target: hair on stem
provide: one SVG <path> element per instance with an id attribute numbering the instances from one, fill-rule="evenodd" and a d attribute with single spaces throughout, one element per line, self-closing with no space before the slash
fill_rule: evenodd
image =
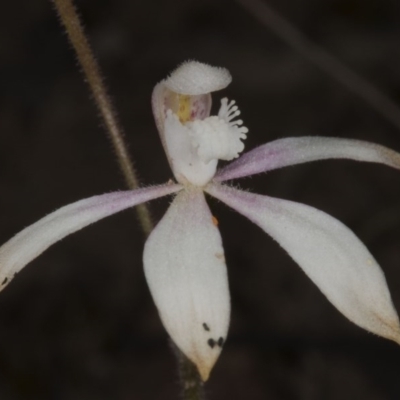
<path id="1" fill-rule="evenodd" d="M 92 51 L 81 22 L 72 0 L 53 0 L 57 12 L 73 47 L 80 65 L 91 90 L 95 103 L 99 111 L 115 153 L 119 167 L 125 179 L 125 181 L 129 189 L 137 189 L 139 185 L 138 175 L 128 151 L 128 147 L 125 140 L 123 131 L 118 121 L 116 113 L 112 104 L 102 77 L 99 66 Z M 153 225 L 148 207 L 144 203 L 136 207 L 140 224 L 146 236 L 152 231 Z"/>

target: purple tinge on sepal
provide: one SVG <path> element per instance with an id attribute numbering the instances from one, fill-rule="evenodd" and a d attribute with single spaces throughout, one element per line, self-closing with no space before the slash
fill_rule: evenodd
<path id="1" fill-rule="evenodd" d="M 358 140 L 323 137 L 299 137 L 297 138 L 286 138 L 267 143 L 256 148 L 244 154 L 239 158 L 218 171 L 214 179 L 219 182 L 248 176 L 292 165 L 313 161 L 334 158 L 338 158 L 369 162 L 380 163 L 399 169 L 400 169 L 400 154 L 386 147 L 373 143 Z"/>
<path id="2" fill-rule="evenodd" d="M 72 203 L 57 210 L 24 229 L 0 247 L 0 282 L 8 283 L 14 276 L 19 271 L 53 244 L 67 236 L 99 220 L 123 210 L 141 203 L 179 191 L 183 186 L 175 184 L 167 184 L 137 190 L 116 192 L 95 196 Z"/>

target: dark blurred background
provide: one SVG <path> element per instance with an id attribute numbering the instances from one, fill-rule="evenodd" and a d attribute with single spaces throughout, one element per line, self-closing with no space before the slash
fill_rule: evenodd
<path id="1" fill-rule="evenodd" d="M 150 97 L 153 86 L 178 64 L 189 58 L 229 68 L 235 80 L 223 94 L 215 94 L 216 104 L 224 94 L 237 100 L 249 133 L 247 149 L 284 136 L 318 135 L 355 138 L 377 142 L 400 151 L 400 131 L 373 109 L 280 40 L 238 4 L 227 0 L 146 0 L 78 0 L 78 6 L 125 130 L 143 184 L 162 183 L 171 177 L 151 114 Z M 144 239 L 133 212 L 129 210 L 91 226 L 59 243 L 25 269 L 0 296 L 0 399 L 146 400 L 177 399 L 179 389 L 174 357 L 143 278 L 141 257 Z M 230 336 L 206 387 L 209 399 L 288 400 L 398 399 L 400 395 L 400 350 L 397 345 L 369 334 L 349 322 L 335 309 L 278 245 L 252 224 L 215 201 L 209 203 L 218 218 L 226 250 L 233 306 Z M 66 37 L 60 27 L 50 1 L 44 0 L 3 1 L 0 22 L 0 242 L 5 241 L 24 227 L 61 206 L 92 195 L 124 188 L 124 183 Z M 353 229 L 382 265 L 396 306 L 400 310 L 400 173 L 383 166 L 344 161 L 323 161 L 280 170 L 242 181 L 241 186 L 258 192 L 310 204 L 331 214 Z M 395 0 L 270 0 L 271 4 L 312 40 L 328 50 L 395 101 L 400 102 L 400 3 Z M 159 220 L 170 200 L 166 199 L 151 203 L 154 218 Z"/>

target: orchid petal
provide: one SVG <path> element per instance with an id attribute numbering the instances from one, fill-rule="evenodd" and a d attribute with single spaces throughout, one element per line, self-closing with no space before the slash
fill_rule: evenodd
<path id="1" fill-rule="evenodd" d="M 20 232 L 2 246 L 0 248 L 0 279 L 1 285 L 0 290 L 4 288 L 6 284 L 10 282 L 14 275 L 53 244 L 70 234 L 79 230 L 92 223 L 125 209 L 150 200 L 173 193 L 181 189 L 182 185 L 169 184 L 130 191 L 115 192 L 87 198 L 65 206 L 48 215 Z"/>
<path id="2" fill-rule="evenodd" d="M 207 187 L 207 192 L 245 216 L 274 238 L 291 256 L 338 310 L 354 323 L 369 331 L 400 343 L 400 329 L 398 316 L 393 306 L 385 278 L 381 269 L 367 249 L 350 229 L 337 220 L 323 212 L 311 207 L 294 202 L 248 193 L 224 186 L 214 184 Z"/>
<path id="3" fill-rule="evenodd" d="M 203 380 L 207 380 L 210 372 L 220 353 L 227 334 L 230 314 L 230 300 L 226 267 L 223 248 L 219 230 L 200 189 L 192 187 L 179 193 L 163 218 L 150 235 L 145 245 L 144 256 L 144 268 L 147 282 L 165 328 L 179 349 L 196 365 Z"/>
<path id="4" fill-rule="evenodd" d="M 220 182 L 256 174 L 288 166 L 313 161 L 334 158 L 350 159 L 358 161 L 381 163 L 395 168 L 400 169 L 400 154 L 386 147 L 373 143 L 357 140 L 326 137 L 300 137 L 296 138 L 286 138 L 273 141 L 260 146 L 244 154 L 239 158 L 225 167 L 218 171 L 214 179 Z"/>

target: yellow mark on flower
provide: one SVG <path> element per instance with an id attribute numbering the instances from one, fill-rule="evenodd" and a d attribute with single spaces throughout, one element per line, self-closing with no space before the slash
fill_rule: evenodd
<path id="1" fill-rule="evenodd" d="M 178 94 L 178 112 L 177 114 L 181 123 L 185 123 L 189 121 L 190 120 L 191 112 L 191 101 L 190 97 L 192 96 L 186 95 Z"/>

